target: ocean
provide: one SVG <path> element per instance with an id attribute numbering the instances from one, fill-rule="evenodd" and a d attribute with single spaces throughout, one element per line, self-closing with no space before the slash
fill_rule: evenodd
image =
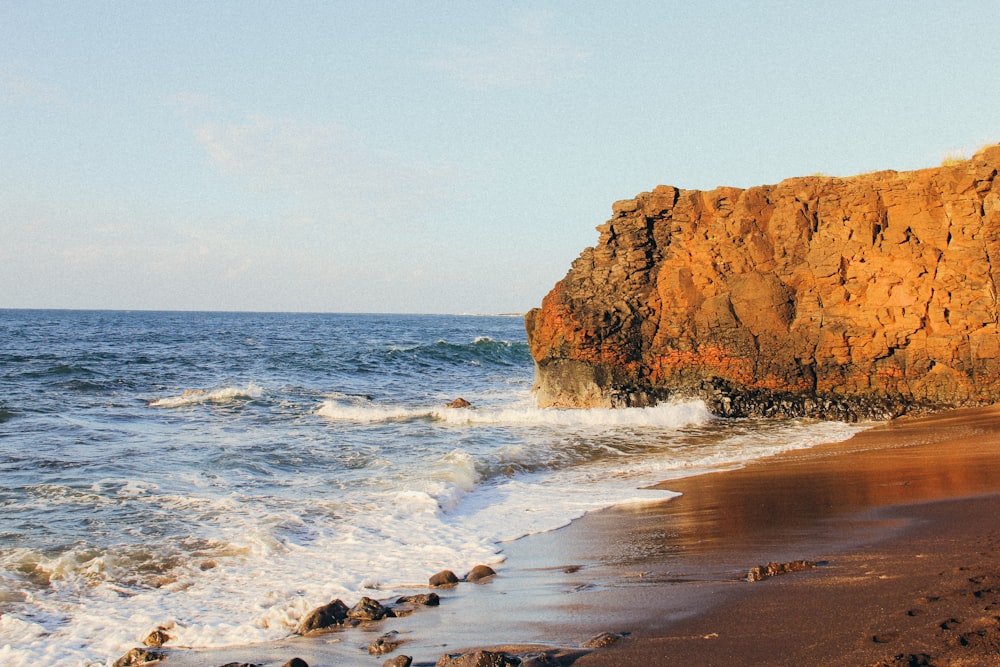
<path id="1" fill-rule="evenodd" d="M 207 647 L 264 642 L 288 636 L 307 611 L 332 599 L 387 598 L 445 568 L 461 574 L 477 564 L 489 564 L 502 573 L 505 541 L 565 525 L 586 512 L 624 503 L 663 501 L 674 494 L 643 488 L 653 483 L 739 465 L 762 456 L 850 437 L 865 425 L 799 420 L 717 420 L 700 401 L 681 401 L 642 410 L 540 410 L 531 396 L 533 369 L 521 317 L 240 313 L 0 310 L 0 665 L 109 665 L 158 626 L 167 627 L 176 646 Z M 444 407 L 459 396 L 472 403 L 470 408 Z"/>

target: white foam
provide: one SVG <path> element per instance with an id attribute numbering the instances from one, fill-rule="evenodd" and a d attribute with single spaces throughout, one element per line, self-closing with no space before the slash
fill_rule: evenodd
<path id="1" fill-rule="evenodd" d="M 802 421 L 776 425 L 769 425 L 765 428 L 726 436 L 712 443 L 694 446 L 678 445 L 670 446 L 656 455 L 641 457 L 637 460 L 629 458 L 619 466 L 605 467 L 607 474 L 629 480 L 637 484 L 652 484 L 675 478 L 685 477 L 713 470 L 726 469 L 743 466 L 749 461 L 779 454 L 789 451 L 809 448 L 819 444 L 843 441 L 872 425 L 862 423 L 824 422 Z"/>
<path id="2" fill-rule="evenodd" d="M 600 427 L 622 426 L 679 428 L 710 421 L 713 417 L 703 401 L 698 400 L 664 403 L 651 407 L 614 409 L 542 409 L 526 403 L 512 407 L 498 407 L 447 408 L 442 405 L 421 407 L 389 406 L 372 403 L 346 403 L 334 398 L 325 401 L 316 411 L 317 415 L 336 420 L 366 423 L 386 421 L 427 419 L 459 424 L 497 424 Z"/>
<path id="3" fill-rule="evenodd" d="M 159 486 L 154 483 L 140 480 L 129 480 L 117 491 L 117 495 L 121 496 L 132 497 L 152 492 L 158 490 Z"/>
<path id="4" fill-rule="evenodd" d="M 369 423 L 400 420 L 408 420 L 424 418 L 433 418 L 435 414 L 435 409 L 415 409 L 403 407 L 384 406 L 345 405 L 334 400 L 327 400 L 316 410 L 316 414 L 331 419 L 359 423 Z"/>
<path id="5" fill-rule="evenodd" d="M 233 387 L 229 386 L 211 390 L 197 389 L 186 390 L 178 396 L 166 397 L 150 401 L 148 405 L 154 407 L 178 407 L 194 405 L 208 402 L 219 403 L 225 403 L 238 400 L 244 400 L 258 398 L 262 395 L 262 388 L 254 383 L 250 383 L 243 387 Z"/>
<path id="6" fill-rule="evenodd" d="M 28 622 L 7 614 L 5 615 L 0 615 L 0 634 L 8 648 L 12 644 L 19 644 L 33 641 L 44 637 L 47 633 L 44 627 L 38 623 Z M 3 658 L 3 649 L 0 649 L 0 658 Z"/>
<path id="7" fill-rule="evenodd" d="M 455 423 L 533 425 L 599 427 L 620 427 L 625 426 L 678 428 L 708 422 L 713 417 L 702 400 L 660 404 L 652 407 L 612 409 L 562 409 L 527 407 L 492 409 L 455 409 L 435 411 L 436 418 Z"/>

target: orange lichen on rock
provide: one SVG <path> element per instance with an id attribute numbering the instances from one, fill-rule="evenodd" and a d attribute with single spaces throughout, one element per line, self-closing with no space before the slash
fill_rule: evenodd
<path id="1" fill-rule="evenodd" d="M 725 414 L 810 414 L 845 417 L 881 416 L 913 409 L 989 403 L 1000 399 L 1000 340 L 997 274 L 1000 269 L 1000 146 L 992 146 L 963 162 L 911 172 L 884 171 L 847 178 L 805 177 L 748 189 L 724 188 L 703 192 L 664 186 L 613 205 L 613 218 L 598 227 L 599 244 L 583 251 L 566 276 L 526 318 L 540 405 L 581 406 L 647 405 L 674 396 L 699 396 Z"/>

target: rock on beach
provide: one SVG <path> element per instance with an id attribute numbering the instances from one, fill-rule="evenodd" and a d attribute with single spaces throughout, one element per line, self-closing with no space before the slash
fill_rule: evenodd
<path id="1" fill-rule="evenodd" d="M 477 565 L 466 575 L 465 580 L 473 583 L 485 580 L 496 575 L 496 572 L 491 567 L 484 565 Z"/>
<path id="2" fill-rule="evenodd" d="M 158 651 L 138 647 L 130 650 L 113 663 L 113 667 L 134 667 L 156 663 L 166 660 L 166 655 Z"/>
<path id="3" fill-rule="evenodd" d="M 393 615 L 392 611 L 384 606 L 379 602 L 369 597 L 363 597 L 358 603 L 347 612 L 347 618 L 352 620 L 361 621 L 376 621 Z"/>
<path id="4" fill-rule="evenodd" d="M 432 587 L 438 587 L 456 585 L 459 581 L 459 580 L 456 574 L 450 570 L 443 570 L 429 577 L 429 585 Z"/>
<path id="5" fill-rule="evenodd" d="M 338 598 L 327 604 L 316 608 L 306 615 L 299 624 L 295 631 L 296 634 L 303 635 L 333 626 L 341 624 L 347 619 L 349 610 L 346 604 Z"/>

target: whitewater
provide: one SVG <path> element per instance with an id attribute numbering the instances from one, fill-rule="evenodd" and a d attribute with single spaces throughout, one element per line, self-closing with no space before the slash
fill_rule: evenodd
<path id="1" fill-rule="evenodd" d="M 676 494 L 645 488 L 656 482 L 732 467 L 763 456 L 849 437 L 864 426 L 804 420 L 768 421 L 717 419 L 699 401 L 679 401 L 643 410 L 539 410 L 531 397 L 533 369 L 521 317 L 0 310 L 0 665 L 109 665 L 156 627 L 168 628 L 172 646 L 207 647 L 264 642 L 288 636 L 307 611 L 334 598 L 389 597 L 446 568 L 461 573 L 482 562 L 502 572 L 505 541 L 563 526 L 586 512 L 618 504 L 664 501 Z M 444 407 L 458 396 L 470 401 L 471 408 Z"/>

